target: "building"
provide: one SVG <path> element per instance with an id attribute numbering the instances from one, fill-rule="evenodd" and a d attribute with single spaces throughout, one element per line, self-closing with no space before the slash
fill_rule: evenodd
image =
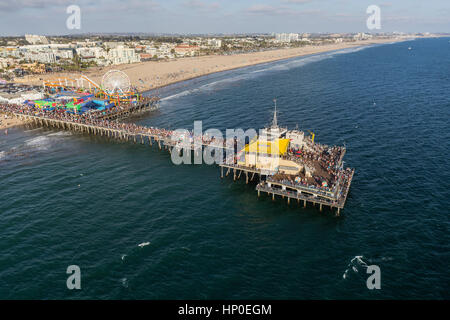
<path id="1" fill-rule="evenodd" d="M 95 59 L 104 58 L 108 57 L 106 52 L 103 48 L 99 47 L 84 47 L 82 48 L 78 48 L 76 49 L 77 55 L 78 55 L 82 58 L 88 58 L 86 57 L 92 58 L 97 58 Z"/>
<path id="2" fill-rule="evenodd" d="M 33 44 L 47 44 L 49 43 L 46 37 L 45 36 L 33 35 L 27 34 L 29 35 L 25 35 L 25 39 L 28 43 Z"/>
<path id="3" fill-rule="evenodd" d="M 209 46 L 215 48 L 221 48 L 222 44 L 222 40 L 213 38 L 214 39 L 208 39 L 207 43 L 208 45 Z"/>
<path id="4" fill-rule="evenodd" d="M 151 55 L 152 57 L 156 55 L 157 55 L 157 50 L 158 52 L 157 48 L 153 47 L 147 46 L 145 50 L 146 53 Z"/>
<path id="5" fill-rule="evenodd" d="M 53 52 L 58 59 L 73 59 L 74 55 L 73 54 L 73 50 L 71 49 L 69 50 L 53 50 Z"/>
<path id="6" fill-rule="evenodd" d="M 357 41 L 360 40 L 367 40 L 372 38 L 373 36 L 369 34 L 361 33 L 359 33 L 355 35 L 354 34 L 353 39 Z"/>
<path id="7" fill-rule="evenodd" d="M 276 42 L 284 43 L 287 42 L 292 42 L 299 41 L 299 34 L 295 33 L 279 33 L 275 35 L 275 38 Z"/>
<path id="8" fill-rule="evenodd" d="M 197 52 L 201 49 L 200 48 L 199 46 L 183 44 L 182 44 L 175 46 L 175 54 L 179 56 L 194 56 L 196 52 Z"/>
<path id="9" fill-rule="evenodd" d="M 113 64 L 126 64 L 140 62 L 140 57 L 135 51 L 133 48 L 128 48 L 121 45 L 122 46 L 118 46 L 115 48 L 110 50 L 108 54 L 108 58 L 111 62 Z"/>
<path id="10" fill-rule="evenodd" d="M 25 52 L 25 59 L 27 60 L 39 62 L 44 63 L 56 63 L 56 55 L 52 52 L 40 52 L 29 51 Z"/>
<path id="11" fill-rule="evenodd" d="M 10 57 L 14 58 L 18 58 L 22 57 L 22 53 L 20 49 L 15 47 L 0 47 L 0 57 L 4 57 L 6 58 Z"/>
<path id="12" fill-rule="evenodd" d="M 140 53 L 140 57 L 141 61 L 148 61 L 152 59 L 153 57 L 154 56 L 148 53 Z"/>

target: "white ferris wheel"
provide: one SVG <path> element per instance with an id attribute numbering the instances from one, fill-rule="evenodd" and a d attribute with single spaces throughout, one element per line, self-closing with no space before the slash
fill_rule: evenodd
<path id="1" fill-rule="evenodd" d="M 111 95 L 123 95 L 131 91 L 131 83 L 129 78 L 124 72 L 117 70 L 111 70 L 104 74 L 102 81 L 102 89 L 107 93 Z"/>

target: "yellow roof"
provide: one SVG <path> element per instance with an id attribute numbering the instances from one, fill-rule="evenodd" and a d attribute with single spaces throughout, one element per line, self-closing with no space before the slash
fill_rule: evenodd
<path id="1" fill-rule="evenodd" d="M 244 149 L 245 153 L 253 153 L 273 155 L 282 155 L 286 154 L 290 140 L 288 139 L 276 139 L 273 141 L 259 140 L 255 140 L 246 145 Z"/>

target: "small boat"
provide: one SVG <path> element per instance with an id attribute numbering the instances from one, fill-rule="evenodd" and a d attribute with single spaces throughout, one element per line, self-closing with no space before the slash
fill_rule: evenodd
<path id="1" fill-rule="evenodd" d="M 408 50 L 412 50 L 412 47 L 409 47 Z"/>

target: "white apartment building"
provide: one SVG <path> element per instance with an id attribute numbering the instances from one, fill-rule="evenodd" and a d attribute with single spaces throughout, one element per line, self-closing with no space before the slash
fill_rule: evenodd
<path id="1" fill-rule="evenodd" d="M 212 39 L 208 39 L 207 43 L 208 45 L 208 46 L 216 48 L 220 48 L 222 45 L 222 40 L 218 39 L 214 39 L 216 38 Z"/>
<path id="2" fill-rule="evenodd" d="M 105 42 L 104 44 L 105 48 L 110 49 L 114 49 L 118 47 L 119 46 L 124 46 L 124 42 Z"/>
<path id="3" fill-rule="evenodd" d="M 355 35 L 354 35 L 353 39 L 356 40 L 364 40 L 371 39 L 373 36 L 371 34 L 359 33 Z"/>
<path id="4" fill-rule="evenodd" d="M 25 52 L 25 59 L 32 61 L 34 61 L 44 63 L 56 63 L 56 55 L 52 52 L 40 52 L 29 51 Z"/>
<path id="5" fill-rule="evenodd" d="M 71 50 L 53 50 L 53 52 L 57 58 L 64 59 L 73 59 L 73 51 Z"/>
<path id="6" fill-rule="evenodd" d="M 3 57 L 7 57 L 20 58 L 21 56 L 21 52 L 18 48 L 14 47 L 8 47 L 4 48 L 0 48 L 0 56 Z"/>
<path id="7" fill-rule="evenodd" d="M 135 49 L 131 48 L 127 48 L 121 45 L 115 48 L 110 50 L 108 54 L 108 58 L 112 63 L 113 64 L 124 64 L 140 62 L 140 57 L 137 53 L 136 55 Z"/>
<path id="8" fill-rule="evenodd" d="M 87 58 L 87 57 L 91 58 L 93 57 L 98 59 L 99 58 L 105 58 L 107 57 L 107 53 L 106 52 L 103 48 L 99 47 L 92 47 L 86 48 L 88 47 L 85 47 L 81 48 L 77 48 L 76 51 L 78 55 L 82 58 Z"/>
<path id="9" fill-rule="evenodd" d="M 155 55 L 157 55 L 157 48 L 153 47 L 151 47 L 147 46 L 145 50 L 146 53 L 151 55 L 153 57 Z"/>
<path id="10" fill-rule="evenodd" d="M 48 40 L 47 39 L 45 36 L 33 35 L 27 34 L 29 35 L 25 35 L 25 40 L 31 44 L 39 44 L 37 43 L 44 44 L 48 44 Z"/>
<path id="11" fill-rule="evenodd" d="M 299 39 L 299 34 L 297 33 L 279 33 L 275 35 L 275 38 L 276 42 L 284 43 L 285 42 L 291 42 L 298 41 Z"/>

